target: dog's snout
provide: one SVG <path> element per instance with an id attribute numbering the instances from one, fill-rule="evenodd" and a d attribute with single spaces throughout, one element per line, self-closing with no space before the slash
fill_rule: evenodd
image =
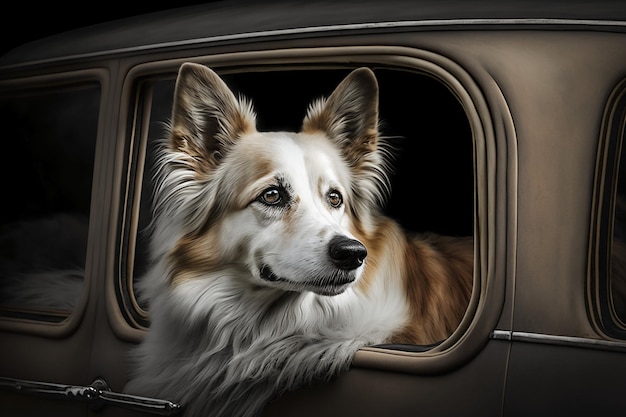
<path id="1" fill-rule="evenodd" d="M 335 236 L 330 241 L 328 249 L 329 255 L 334 265 L 343 270 L 350 270 L 355 269 L 362 265 L 367 255 L 367 249 L 362 243 L 356 240 L 342 236 Z"/>

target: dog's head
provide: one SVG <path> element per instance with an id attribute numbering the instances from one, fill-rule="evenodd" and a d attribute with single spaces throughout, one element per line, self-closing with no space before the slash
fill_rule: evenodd
<path id="1" fill-rule="evenodd" d="M 338 295 L 359 278 L 365 266 L 367 249 L 356 237 L 363 236 L 386 195 L 388 182 L 385 166 L 385 150 L 379 145 L 378 124 L 378 87 L 373 72 L 365 68 L 355 70 L 342 81 L 328 99 L 314 102 L 309 108 L 300 132 L 258 132 L 251 104 L 243 98 L 237 98 L 220 78 L 209 68 L 196 64 L 183 64 L 178 75 L 169 138 L 161 159 L 161 182 L 156 195 L 158 221 L 179 225 L 178 233 L 161 239 L 174 238 L 168 250 L 173 281 L 200 277 L 229 267 L 243 271 L 239 274 L 254 285 L 278 288 L 290 291 L 310 291 L 325 295 Z"/>

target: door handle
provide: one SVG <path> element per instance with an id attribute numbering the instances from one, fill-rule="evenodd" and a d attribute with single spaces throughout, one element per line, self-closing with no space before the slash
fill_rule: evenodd
<path id="1" fill-rule="evenodd" d="M 90 386 L 69 385 L 35 381 L 31 381 L 0 377 L 0 388 L 26 394 L 43 396 L 63 400 L 86 401 L 95 409 L 108 405 L 112 405 L 132 410 L 166 416 L 172 416 L 178 414 L 181 410 L 181 405 L 170 401 L 115 392 L 111 391 L 106 382 L 100 378 L 96 379 Z"/>

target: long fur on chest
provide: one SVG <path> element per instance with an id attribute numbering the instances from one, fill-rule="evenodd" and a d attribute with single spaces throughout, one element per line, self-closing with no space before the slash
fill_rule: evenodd
<path id="1" fill-rule="evenodd" d="M 389 323 L 373 316 L 366 306 L 359 303 L 357 293 L 351 291 L 334 298 L 318 296 L 314 294 L 284 293 L 266 289 L 249 287 L 238 279 L 238 271 L 224 270 L 204 279 L 189 281 L 152 301 L 158 305 L 151 330 L 134 356 L 140 365 L 136 377 L 126 390 L 148 396 L 157 396 L 165 393 L 185 405 L 185 412 L 191 415 L 202 415 L 205 411 L 215 416 L 256 416 L 268 400 L 286 390 L 294 389 L 314 379 L 327 379 L 347 369 L 355 352 L 364 345 L 378 343 L 386 338 Z"/>

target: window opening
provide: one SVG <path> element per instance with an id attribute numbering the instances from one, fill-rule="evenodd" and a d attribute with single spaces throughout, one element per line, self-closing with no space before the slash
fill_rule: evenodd
<path id="1" fill-rule="evenodd" d="M 392 138 L 395 148 L 391 181 L 392 192 L 385 208 L 385 213 L 397 221 L 410 232 L 433 232 L 453 236 L 472 236 L 474 228 L 474 177 L 473 140 L 470 124 L 461 104 L 452 92 L 440 81 L 423 73 L 387 68 L 374 68 L 379 85 L 380 135 Z M 257 126 L 259 130 L 273 131 L 282 130 L 298 131 L 309 104 L 315 99 L 329 95 L 350 70 L 342 69 L 309 70 L 233 73 L 220 75 L 233 91 L 251 99 L 257 114 Z M 170 117 L 175 79 L 165 80 L 143 80 L 139 94 L 151 94 L 151 106 L 135 249 L 133 278 L 121 281 L 130 283 L 127 291 L 133 292 L 147 266 L 148 227 L 151 216 L 151 199 L 154 155 L 160 141 L 165 135 L 165 125 Z M 139 300 L 142 309 L 150 308 Z"/>
<path id="2" fill-rule="evenodd" d="M 591 271 L 590 286 L 590 301 L 594 319 L 602 331 L 612 337 L 626 339 L 626 152 L 624 148 L 624 139 L 626 128 L 626 82 L 621 83 L 610 98 L 604 128 L 604 137 L 600 139 L 599 160 L 596 177 L 597 185 L 597 207 L 592 232 L 592 256 L 590 260 Z"/>
<path id="3" fill-rule="evenodd" d="M 100 87 L 94 84 L 29 91 L 21 94 L 3 94 L 0 100 L 0 119 L 4 128 L 2 135 L 4 160 L 0 167 L 5 205 L 0 223 L 0 314 L 55 322 L 63 320 L 72 311 L 80 297 L 84 274 L 92 180 L 100 95 Z"/>
<path id="4" fill-rule="evenodd" d="M 626 334 L 626 157 L 624 147 L 624 131 L 626 124 L 623 119 L 620 131 L 619 162 L 618 171 L 616 177 L 617 184 L 615 198 L 612 247 L 610 262 L 611 263 L 610 274 L 608 278 L 608 297 L 607 304 L 611 311 L 613 319 L 618 327 L 622 328 Z"/>

